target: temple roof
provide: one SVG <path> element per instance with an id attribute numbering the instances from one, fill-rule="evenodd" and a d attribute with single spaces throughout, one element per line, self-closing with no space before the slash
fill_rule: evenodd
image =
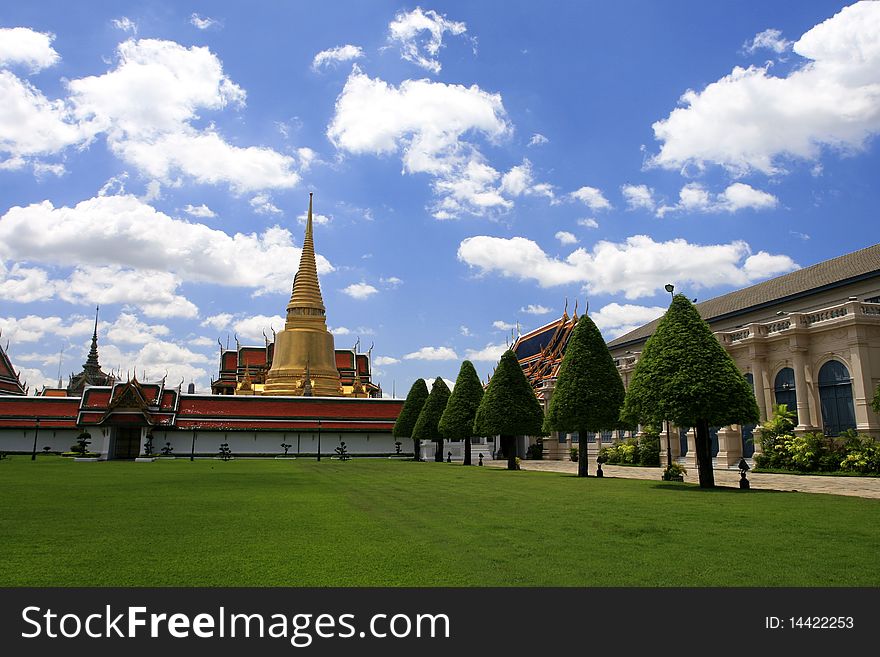
<path id="1" fill-rule="evenodd" d="M 21 396 L 26 394 L 26 391 L 20 380 L 18 373 L 14 369 L 5 349 L 0 345 L 0 395 L 10 395 Z"/>
<path id="2" fill-rule="evenodd" d="M 758 310 L 844 285 L 880 275 L 880 243 L 866 248 L 825 261 L 697 304 L 696 308 L 704 320 L 711 322 Z M 643 341 L 652 335 L 658 323 L 659 318 L 607 343 L 610 348 L 618 348 Z"/>
<path id="3" fill-rule="evenodd" d="M 83 371 L 78 374 L 71 377 L 67 387 L 68 394 L 73 395 L 80 395 L 87 386 L 100 386 L 112 384 L 115 380 L 113 376 L 103 372 L 100 366 L 98 358 L 97 339 L 97 333 L 98 315 L 99 307 L 96 307 L 96 312 L 94 329 L 90 349 L 86 362 L 83 366 Z"/>
<path id="4" fill-rule="evenodd" d="M 557 377 L 559 368 L 571 333 L 577 321 L 576 310 L 574 316 L 570 318 L 565 311 L 559 318 L 518 337 L 512 348 L 527 378 L 539 396 L 542 396 L 541 389 L 546 381 L 552 381 Z"/>

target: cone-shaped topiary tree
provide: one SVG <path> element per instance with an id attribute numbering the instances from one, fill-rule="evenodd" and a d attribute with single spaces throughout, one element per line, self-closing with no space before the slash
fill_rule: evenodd
<path id="1" fill-rule="evenodd" d="M 694 427 L 696 431 L 696 453 L 700 487 L 714 487 L 709 428 L 715 426 L 756 423 L 760 417 L 755 397 L 750 385 L 689 300 L 681 293 L 674 297 L 666 315 L 661 319 L 653 336 L 647 341 L 634 371 L 626 396 L 621 415 L 626 422 L 659 425 L 666 419 L 681 427 Z"/>
<path id="2" fill-rule="evenodd" d="M 401 411 L 396 421 L 392 432 L 394 437 L 401 438 L 412 438 L 414 428 L 425 402 L 429 395 L 425 380 L 420 378 L 415 381 L 411 387 Z M 414 460 L 421 460 L 420 442 L 413 438 L 414 446 Z"/>
<path id="3" fill-rule="evenodd" d="M 442 377 L 437 377 L 434 382 L 430 394 L 423 407 L 412 433 L 413 440 L 431 440 L 436 442 L 435 461 L 443 463 L 443 437 L 438 427 L 440 419 L 447 405 L 450 396 L 450 392 Z"/>
<path id="4" fill-rule="evenodd" d="M 585 314 L 580 317 L 568 341 L 544 422 L 545 431 L 579 432 L 578 477 L 588 476 L 587 432 L 596 432 L 615 428 L 619 424 L 620 412 L 625 393 L 623 383 L 601 333 L 592 320 Z"/>
<path id="5" fill-rule="evenodd" d="M 484 436 L 500 435 L 502 448 L 506 450 L 509 470 L 516 470 L 516 453 L 515 436 L 520 435 L 543 435 L 543 410 L 513 351 L 507 350 L 503 355 L 492 377 L 478 408 L 474 422 L 473 435 Z"/>
<path id="6" fill-rule="evenodd" d="M 442 435 L 448 440 L 463 440 L 465 446 L 464 465 L 471 465 L 471 438 L 473 434 L 474 418 L 484 393 L 482 385 L 474 367 L 470 361 L 465 360 L 462 365 L 453 390 L 439 423 L 439 429 Z"/>

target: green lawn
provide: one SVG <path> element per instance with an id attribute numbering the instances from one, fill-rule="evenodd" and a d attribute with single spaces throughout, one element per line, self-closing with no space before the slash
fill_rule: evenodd
<path id="1" fill-rule="evenodd" d="M 16 456 L 0 461 L 0 494 L 4 505 L 0 527 L 0 586 L 848 586 L 880 586 L 880 564 L 875 553 L 880 540 L 880 501 L 850 497 L 728 489 L 702 490 L 692 485 L 623 479 L 585 479 L 553 473 L 508 472 L 494 468 L 384 460 L 322 461 L 231 460 L 81 463 L 50 456 Z"/>

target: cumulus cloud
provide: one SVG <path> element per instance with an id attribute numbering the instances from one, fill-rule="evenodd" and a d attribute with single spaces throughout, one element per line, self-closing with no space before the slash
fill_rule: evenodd
<path id="1" fill-rule="evenodd" d="M 163 287 L 168 294 L 179 282 L 197 282 L 254 288 L 256 294 L 289 291 L 301 254 L 288 230 L 274 226 L 260 233 L 230 235 L 202 224 L 171 218 L 131 195 L 106 195 L 82 201 L 73 207 L 54 207 L 50 201 L 10 209 L 0 219 L 0 257 L 76 267 L 87 277 L 90 267 L 104 267 L 103 273 L 95 270 L 96 275 L 120 276 L 127 281 L 124 271 L 148 272 L 130 281 L 132 291 L 140 285 L 146 295 L 149 289 Z M 316 259 L 319 273 L 326 273 L 334 269 L 320 254 Z M 276 262 L 272 268 L 251 266 L 255 262 Z"/>
<path id="2" fill-rule="evenodd" d="M 74 339 L 92 335 L 94 327 L 94 317 L 88 317 L 84 315 L 73 315 L 66 320 L 56 316 L 43 317 L 34 315 L 28 315 L 24 317 L 0 317 L 0 331 L 5 339 L 9 340 L 11 344 L 34 343 L 42 343 L 47 336 L 61 337 L 68 339 Z"/>
<path id="3" fill-rule="evenodd" d="M 342 290 L 342 292 L 355 299 L 362 300 L 367 298 L 374 294 L 378 293 L 378 289 L 373 286 L 362 281 L 362 282 L 349 285 Z"/>
<path id="4" fill-rule="evenodd" d="M 147 344 L 170 334 L 170 330 L 167 326 L 160 324 L 148 324 L 140 320 L 133 313 L 122 311 L 113 323 L 99 322 L 99 333 L 112 343 L 139 344 Z"/>
<path id="5" fill-rule="evenodd" d="M 470 349 L 466 350 L 466 359 L 479 362 L 497 362 L 509 347 L 505 344 L 500 344 L 494 345 L 490 344 L 480 350 L 476 350 Z"/>
<path id="6" fill-rule="evenodd" d="M 272 337 L 272 330 L 281 331 L 284 327 L 286 319 L 278 315 L 269 316 L 263 315 L 255 315 L 253 316 L 241 317 L 232 322 L 232 326 L 234 333 L 241 340 L 243 339 L 255 344 L 264 345 L 264 333 L 271 341 Z"/>
<path id="7" fill-rule="evenodd" d="M 524 313 L 536 315 L 541 315 L 550 313 L 553 310 L 540 304 L 530 304 L 527 306 L 521 307 L 520 311 Z"/>
<path id="8" fill-rule="evenodd" d="M 207 326 L 219 331 L 228 327 L 233 319 L 233 315 L 229 313 L 221 313 L 207 317 L 201 322 L 201 326 Z"/>
<path id="9" fill-rule="evenodd" d="M 555 196 L 552 185 L 545 183 L 535 183 L 531 162 L 527 159 L 524 159 L 521 165 L 514 166 L 506 173 L 502 176 L 500 191 L 510 196 L 533 195 L 546 196 L 552 200 Z"/>
<path id="10" fill-rule="evenodd" d="M 191 216 L 199 218 L 213 218 L 217 216 L 216 213 L 204 204 L 196 206 L 189 204 L 184 207 L 184 211 Z"/>
<path id="11" fill-rule="evenodd" d="M 582 227 L 593 229 L 599 228 L 599 225 L 595 218 L 582 218 L 577 221 L 577 224 Z"/>
<path id="12" fill-rule="evenodd" d="M 561 245 L 569 245 L 576 244 L 578 241 L 577 237 L 572 233 L 567 231 L 559 231 L 555 233 L 555 238 L 559 241 Z"/>
<path id="13" fill-rule="evenodd" d="M 658 306 L 644 306 L 629 304 L 619 304 L 615 302 L 607 305 L 595 312 L 590 313 L 590 317 L 606 338 L 613 339 L 629 332 L 665 314 L 666 308 Z"/>
<path id="14" fill-rule="evenodd" d="M 648 164 L 669 169 L 718 165 L 738 175 L 753 171 L 771 175 L 784 173 L 789 161 L 817 161 L 824 149 L 851 152 L 862 150 L 869 139 L 880 131 L 880 16 L 880 3 L 863 2 L 848 7 L 806 32 L 793 44 L 793 51 L 805 61 L 784 77 L 771 75 L 769 66 L 735 67 L 731 73 L 699 91 L 688 90 L 681 97 L 681 106 L 672 111 L 668 117 L 653 124 L 655 137 L 662 145 Z"/>
<path id="15" fill-rule="evenodd" d="M 611 209 L 611 204 L 597 187 L 584 186 L 569 194 L 570 199 L 580 201 L 595 211 Z"/>
<path id="16" fill-rule="evenodd" d="M 217 111 L 244 105 L 246 93 L 223 72 L 222 62 L 206 47 L 185 47 L 175 42 L 152 39 L 130 39 L 118 45 L 116 68 L 100 76 L 91 76 L 70 81 L 68 85 L 74 113 L 82 128 L 91 136 L 104 133 L 114 154 L 152 178 L 174 185 L 177 176 L 183 175 L 203 184 L 227 184 L 237 193 L 294 186 L 299 179 L 294 158 L 265 147 L 239 147 L 227 143 L 212 126 L 199 130 L 191 124 L 200 116 L 199 110 Z"/>
<path id="17" fill-rule="evenodd" d="M 775 208 L 779 200 L 771 194 L 754 188 L 749 185 L 737 182 L 732 184 L 719 194 L 713 195 L 699 183 L 687 183 L 680 191 L 678 203 L 672 206 L 663 205 L 657 209 L 656 214 L 661 217 L 670 212 L 695 212 L 716 213 L 723 212 L 732 213 L 745 209 L 761 210 Z"/>
<path id="18" fill-rule="evenodd" d="M 404 355 L 402 359 L 409 360 L 458 360 L 458 356 L 453 349 L 446 347 L 436 347 L 426 346 L 414 352 Z"/>
<path id="19" fill-rule="evenodd" d="M 771 50 L 777 54 L 781 54 L 791 48 L 792 42 L 783 38 L 780 29 L 769 28 L 759 33 L 751 40 L 743 44 L 743 48 L 744 52 L 751 54 L 761 49 L 767 49 Z"/>
<path id="20" fill-rule="evenodd" d="M 364 52 L 361 47 L 348 44 L 321 51 L 316 54 L 312 63 L 312 69 L 316 71 L 322 67 L 347 61 L 355 60 L 364 56 Z"/>
<path id="21" fill-rule="evenodd" d="M 272 203 L 271 198 L 268 194 L 262 193 L 256 195 L 249 200 L 249 203 L 252 209 L 258 214 L 283 214 L 281 209 Z"/>
<path id="22" fill-rule="evenodd" d="M 400 360 L 396 358 L 385 356 L 378 356 L 373 359 L 373 364 L 377 366 L 383 366 L 396 364 L 400 362 Z"/>
<path id="23" fill-rule="evenodd" d="M 371 79 L 355 65 L 336 103 L 334 115 L 326 134 L 336 148 L 352 154 L 387 155 L 401 153 L 404 172 L 408 174 L 428 174 L 434 178 L 433 188 L 439 199 L 433 214 L 438 219 L 452 218 L 463 212 L 481 215 L 493 209 L 508 209 L 513 203 L 504 196 L 500 184 L 501 173 L 489 165 L 475 144 L 463 139 L 464 134 L 481 135 L 495 142 L 511 132 L 500 95 L 486 92 L 476 86 L 467 87 L 422 80 L 405 80 L 397 88 L 380 79 Z"/>
<path id="24" fill-rule="evenodd" d="M 631 210 L 642 209 L 653 211 L 655 207 L 655 202 L 653 196 L 653 190 L 646 185 L 636 185 L 626 184 L 621 187 L 621 192 L 627 204 L 627 208 Z"/>
<path id="25" fill-rule="evenodd" d="M 329 224 L 332 220 L 332 216 L 322 214 L 313 212 L 312 216 L 313 224 L 318 225 L 325 225 Z M 307 212 L 304 212 L 298 215 L 297 219 L 301 224 L 305 225 L 307 221 Z"/>
<path id="26" fill-rule="evenodd" d="M 799 267 L 788 256 L 768 254 L 762 251 L 754 255 L 746 242 L 740 241 L 717 245 L 692 244 L 681 238 L 659 243 L 644 235 L 636 235 L 620 243 L 600 241 L 589 251 L 581 247 L 564 259 L 551 258 L 533 241 L 522 237 L 504 238 L 477 236 L 462 240 L 458 250 L 458 259 L 484 274 L 497 273 L 507 277 L 535 281 L 544 288 L 581 282 L 589 293 L 623 294 L 629 299 L 653 295 L 671 280 L 697 288 L 709 288 L 722 285 L 743 286 L 766 277 L 791 271 Z"/>
<path id="27" fill-rule="evenodd" d="M 72 119 L 70 111 L 63 101 L 50 101 L 36 88 L 28 82 L 20 79 L 8 71 L 0 70 L 0 97 L 4 98 L 0 106 L 0 152 L 10 158 L 1 164 L 3 168 L 16 169 L 24 167 L 30 157 L 54 154 L 71 145 L 83 142 L 86 138 L 84 132 Z"/>
<path id="28" fill-rule="evenodd" d="M 459 326 L 459 331 L 461 335 L 466 337 L 470 337 L 472 334 L 470 330 L 467 326 L 463 325 Z"/>
<path id="29" fill-rule="evenodd" d="M 531 137 L 528 143 L 529 147 L 535 146 L 539 146 L 545 144 L 549 142 L 548 138 L 542 134 L 538 133 L 534 133 Z"/>
<path id="30" fill-rule="evenodd" d="M 516 324 L 509 323 L 502 320 L 497 320 L 493 322 L 492 326 L 497 329 L 500 330 L 508 331 L 516 328 Z"/>
<path id="31" fill-rule="evenodd" d="M 441 15 L 433 10 L 424 11 L 419 6 L 415 10 L 398 12 L 389 26 L 389 41 L 399 45 L 402 58 L 436 74 L 440 72 L 441 65 L 437 57 L 442 46 L 443 36 L 447 32 L 453 36 L 464 34 L 467 29 L 465 23 L 448 20 L 445 15 Z"/>
<path id="32" fill-rule="evenodd" d="M 60 56 L 51 45 L 55 38 L 55 34 L 38 32 L 26 27 L 17 27 L 13 28 L 0 28 L 0 67 L 20 65 L 35 73 L 45 68 L 53 66 L 60 60 Z"/>

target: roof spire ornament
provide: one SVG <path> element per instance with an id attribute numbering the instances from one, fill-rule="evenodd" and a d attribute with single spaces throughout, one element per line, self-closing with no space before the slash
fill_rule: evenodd
<path id="1" fill-rule="evenodd" d="M 310 192 L 309 207 L 307 215 L 306 228 L 299 268 L 295 278 L 291 298 L 287 308 L 289 320 L 291 315 L 319 315 L 324 316 L 326 311 L 322 298 L 317 273 L 316 261 L 313 236 L 313 193 Z"/>
<path id="2" fill-rule="evenodd" d="M 565 302 L 563 316 L 566 320 L 568 317 L 567 311 L 568 307 L 568 300 L 566 296 L 565 298 Z"/>
<path id="3" fill-rule="evenodd" d="M 96 311 L 94 329 L 91 343 L 91 347 L 84 368 L 87 372 L 92 372 L 96 373 L 100 371 L 100 366 L 98 361 L 97 340 L 97 330 L 99 306 L 96 306 Z"/>

